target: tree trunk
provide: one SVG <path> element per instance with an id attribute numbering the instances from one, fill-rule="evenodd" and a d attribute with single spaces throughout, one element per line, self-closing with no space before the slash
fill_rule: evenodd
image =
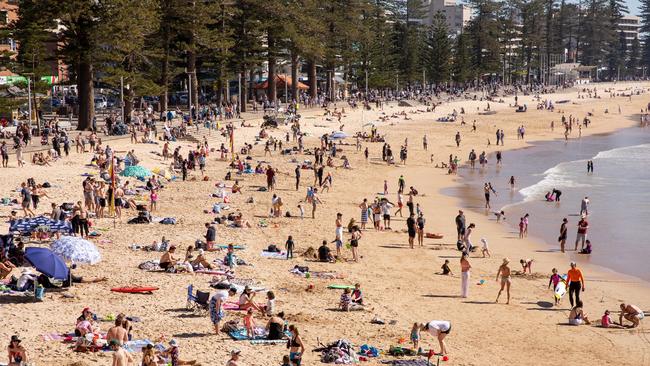
<path id="1" fill-rule="evenodd" d="M 254 83 L 254 75 L 255 73 L 252 67 L 249 71 L 249 76 L 247 81 L 248 87 L 248 93 L 249 100 L 257 102 L 257 98 L 255 94 Z"/>
<path id="2" fill-rule="evenodd" d="M 193 105 L 198 106 L 199 103 L 198 98 L 198 80 L 196 74 L 196 53 L 193 51 L 189 51 L 187 61 L 187 70 L 190 76 L 191 84 L 190 92 L 191 94 L 191 100 Z"/>
<path id="3" fill-rule="evenodd" d="M 132 88 L 126 89 L 126 87 L 123 91 L 124 99 L 124 116 L 125 120 L 131 122 L 131 117 L 133 109 L 133 105 L 134 93 Z"/>
<path id="4" fill-rule="evenodd" d="M 79 109 L 78 116 L 78 123 L 77 130 L 90 130 L 92 127 L 92 122 L 94 115 L 94 101 L 93 76 L 93 69 L 90 61 L 80 61 L 78 65 L 77 85 Z"/>
<path id="5" fill-rule="evenodd" d="M 275 71 L 276 64 L 275 49 L 275 41 L 271 33 L 269 31 L 268 38 L 268 80 L 267 78 L 268 83 L 267 96 L 270 102 L 271 102 L 275 105 L 277 98 L 276 88 Z"/>
<path id="6" fill-rule="evenodd" d="M 315 60 L 311 59 L 308 63 L 308 73 L 309 87 L 310 97 L 313 99 L 317 97 L 317 80 L 316 65 Z"/>
<path id="7" fill-rule="evenodd" d="M 168 96 L 169 74 L 169 58 L 170 56 L 169 43 L 165 41 L 163 59 L 161 67 L 161 76 L 160 83 L 163 88 L 163 91 L 160 96 L 160 112 L 166 111 L 168 106 Z"/>
<path id="8" fill-rule="evenodd" d="M 240 106 L 240 111 L 242 112 L 246 112 L 247 110 L 248 96 L 248 91 L 246 79 L 246 70 L 244 69 L 240 74 L 239 78 L 240 80 L 241 89 L 240 94 L 238 97 L 238 102 Z"/>
<path id="9" fill-rule="evenodd" d="M 292 100 L 298 102 L 298 66 L 299 68 L 298 54 L 294 48 L 291 52 L 291 76 L 292 80 L 291 87 L 291 92 Z"/>

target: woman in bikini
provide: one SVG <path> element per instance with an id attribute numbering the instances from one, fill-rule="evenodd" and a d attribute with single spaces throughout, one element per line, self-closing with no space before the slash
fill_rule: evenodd
<path id="1" fill-rule="evenodd" d="M 304 354 L 305 348 L 303 343 L 300 337 L 298 328 L 294 325 L 290 325 L 289 330 L 291 334 L 291 338 L 288 342 L 287 346 L 290 352 L 290 361 L 293 366 L 301 366 L 301 361 L 302 355 Z"/>

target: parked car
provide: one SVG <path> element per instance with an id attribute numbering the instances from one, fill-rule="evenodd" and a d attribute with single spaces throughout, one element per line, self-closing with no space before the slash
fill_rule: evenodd
<path id="1" fill-rule="evenodd" d="M 94 100 L 95 108 L 96 109 L 106 109 L 108 106 L 108 102 L 106 97 L 102 96 L 95 96 Z"/>

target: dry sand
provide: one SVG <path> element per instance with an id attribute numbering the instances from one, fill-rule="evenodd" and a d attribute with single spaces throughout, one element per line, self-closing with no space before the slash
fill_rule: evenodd
<path id="1" fill-rule="evenodd" d="M 230 207 L 243 211 L 255 227 L 248 229 L 218 228 L 218 242 L 248 245 L 239 255 L 254 266 L 237 266 L 237 278 L 254 278 L 276 293 L 278 310 L 286 311 L 289 322 L 300 327 L 307 350 L 303 365 L 319 363 L 319 354 L 311 352 L 319 340 L 325 343 L 344 337 L 358 345 L 366 343 L 386 350 L 400 338 L 408 338 L 412 323 L 440 319 L 452 321 L 453 329 L 447 340 L 451 365 L 521 364 L 526 365 L 576 364 L 589 365 L 650 365 L 650 340 L 646 324 L 635 330 L 604 329 L 591 326 L 567 327 L 568 298 L 557 308 L 546 306 L 552 302 L 552 291 L 546 289 L 551 268 L 568 269 L 569 256 L 547 251 L 548 247 L 533 238 L 519 240 L 506 224 L 497 224 L 492 217 L 466 210 L 467 221 L 478 225 L 473 239 L 489 238 L 492 259 L 471 258 L 472 274 L 469 299 L 459 299 L 460 282 L 454 220 L 461 200 L 441 194 L 442 189 L 457 184 L 457 178 L 429 163 L 433 153 L 436 162 L 447 161 L 450 153 L 464 160 L 470 150 L 495 152 L 496 146 L 486 147 L 488 137 L 493 142 L 496 128 L 505 129 L 506 139 L 504 150 L 524 147 L 528 141 L 563 138 L 560 109 L 581 119 L 588 112 L 593 112 L 592 125 L 582 131 L 584 136 L 638 124 L 638 113 L 649 102 L 648 94 L 610 99 L 603 84 L 597 86 L 603 99 L 576 99 L 576 91 L 548 96 L 553 100 L 570 99 L 578 104 L 558 104 L 555 112 L 537 111 L 531 97 L 519 97 L 529 107 L 527 114 L 516 113 L 505 103 L 489 103 L 497 115 L 476 116 L 476 108 L 485 108 L 485 102 L 457 101 L 440 106 L 435 113 L 408 114 L 412 120 L 395 119 L 377 126 L 398 155 L 400 145 L 408 136 L 409 156 L 406 166 L 386 166 L 381 160 L 381 143 L 364 143 L 370 150 L 370 161 L 365 163 L 362 153 L 355 151 L 353 138 L 342 152 L 350 158 L 353 170 L 331 169 L 334 181 L 331 191 L 322 194 L 317 219 L 273 218 L 265 229 L 254 225 L 269 213 L 271 193 L 255 191 L 266 182 L 264 176 L 246 176 L 241 179 L 245 193 L 233 197 Z M 109 276 L 107 283 L 77 285 L 68 291 L 75 298 L 64 298 L 61 293 L 49 292 L 42 303 L 0 296 L 0 342 L 7 342 L 11 334 L 20 334 L 31 359 L 39 365 L 65 365 L 80 361 L 90 365 L 109 365 L 111 353 L 77 354 L 67 344 L 42 341 L 42 333 L 71 331 L 82 308 L 90 305 L 99 315 L 123 312 L 143 320 L 135 324 L 134 339 L 176 338 L 181 344 L 181 359 L 196 359 L 204 365 L 224 365 L 230 348 L 242 349 L 241 365 L 278 365 L 287 351 L 284 345 L 256 346 L 212 334 L 209 317 L 198 317 L 184 311 L 188 283 L 208 291 L 209 275 L 147 273 L 136 266 L 147 259 L 158 259 L 160 254 L 129 250 L 131 243 L 148 244 L 164 235 L 180 248 L 179 255 L 205 233 L 203 224 L 213 217 L 202 212 L 218 200 L 209 196 L 228 169 L 213 153 L 208 159 L 207 174 L 211 181 L 173 182 L 160 192 L 158 217 L 174 216 L 181 222 L 177 225 L 126 225 L 127 212 L 114 230 L 112 219 L 97 220 L 96 226 L 109 229 L 101 239 L 110 239 L 113 244 L 98 244 L 104 260 L 95 266 L 81 266 L 76 273 L 85 277 Z M 366 197 L 371 201 L 383 188 L 383 179 L 389 180 L 389 199 L 396 201 L 397 178 L 403 173 L 407 186 L 415 186 L 422 195 L 416 198 L 427 218 L 426 231 L 445 233 L 443 240 L 425 239 L 425 248 L 408 249 L 406 234 L 397 231 L 405 228 L 405 219 L 395 217 L 392 225 L 397 232 L 366 230 L 360 242 L 361 262 L 313 263 L 300 258 L 289 261 L 259 258 L 260 250 L 273 242 L 282 247 L 288 235 L 293 235 L 299 250 L 318 246 L 322 239 L 333 240 L 335 213 L 342 212 L 345 224 L 352 217 L 359 220 L 358 204 Z M 71 202 L 81 199 L 81 180 L 91 156 L 74 154 L 50 167 L 31 166 L 0 170 L 0 196 L 18 197 L 12 190 L 29 177 L 55 184 L 41 204 L 44 212 L 52 202 Z M 650 291 L 647 283 L 592 266 L 583 268 L 586 277 L 585 312 L 597 321 L 605 310 L 616 311 L 621 300 L 639 305 L 643 309 L 650 308 Z M 265 160 L 280 169 L 277 193 L 284 199 L 285 209 L 294 213 L 314 175 L 303 170 L 301 190 L 295 192 L 291 157 L 275 154 L 270 158 L 263 158 L 263 142 L 253 147 L 254 160 Z M 493 278 L 503 257 L 508 257 L 517 271 L 519 258 L 535 258 L 534 276 L 514 276 L 511 305 L 493 304 L 499 287 Z M 361 283 L 368 306 L 365 312 L 340 313 L 328 309 L 337 308 L 340 291 L 325 289 L 329 283 Z M 303 128 L 312 135 L 306 139 L 307 146 L 315 146 L 318 136 L 338 129 L 337 123 L 325 121 L 321 111 L 304 111 Z M 118 151 L 134 148 L 144 167 L 163 166 L 161 158 L 149 152 L 160 152 L 162 145 L 132 145 L 123 140 L 110 143 Z M 345 280 L 303 279 L 287 272 L 295 265 L 307 265 L 313 270 L 331 270 L 347 275 Z M 345 131 L 352 135 L 365 122 L 377 119 L 379 111 L 363 112 L 346 110 Z M 110 293 L 110 288 L 126 285 L 153 285 L 161 288 L 151 296 Z M 467 124 L 433 122 L 437 118 L 463 105 Z M 236 146 L 253 141 L 258 128 L 237 128 Z M 435 275 L 446 258 L 450 259 L 454 277 Z M 402 110 L 413 111 L 427 107 L 400 108 L 391 104 L 383 109 L 388 114 Z M 218 147 L 226 139 L 214 133 L 208 138 L 212 147 Z M 422 346 L 438 348 L 437 341 L 423 333 Z M 516 140 L 516 127 L 526 125 L 526 141 Z M 457 130 L 464 136 L 461 148 L 456 148 L 453 139 Z M 422 151 L 422 135 L 427 133 L 430 151 Z M 376 326 L 369 322 L 376 315 L 388 323 Z M 270 134 L 282 138 L 287 130 L 284 126 Z M 185 141 L 171 145 L 181 145 L 185 154 L 193 144 Z M 638 84 L 619 84 L 613 87 L 619 91 Z M 477 119 L 478 131 L 471 133 L 471 120 Z M 236 312 L 228 312 L 227 319 L 243 316 Z M 316 287 L 312 293 L 304 291 L 310 283 Z M 244 203 L 249 196 L 255 197 L 255 204 Z M 0 214 L 8 215 L 9 207 L 1 207 Z M 550 132 L 550 120 L 555 120 L 555 132 Z M 508 164 L 508 153 L 504 152 L 504 164 Z M 351 259 L 351 253 L 345 249 L 344 256 Z M 105 331 L 111 323 L 101 323 Z"/>

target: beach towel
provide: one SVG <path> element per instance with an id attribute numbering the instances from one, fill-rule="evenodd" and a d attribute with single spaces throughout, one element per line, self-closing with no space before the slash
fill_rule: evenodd
<path id="1" fill-rule="evenodd" d="M 55 332 L 50 332 L 52 333 L 45 333 L 41 335 L 43 341 L 63 341 L 67 335 L 63 335 L 59 333 Z M 73 336 L 74 336 L 74 334 L 70 334 Z"/>
<path id="2" fill-rule="evenodd" d="M 391 364 L 397 366 L 431 366 L 431 362 L 430 364 L 427 359 L 421 358 L 417 358 L 419 359 L 406 359 L 392 360 L 382 361 L 383 364 Z"/>
<path id="3" fill-rule="evenodd" d="M 286 253 L 284 252 L 276 252 L 262 251 L 261 253 L 261 257 L 265 258 L 274 259 L 287 259 Z"/>
<path id="4" fill-rule="evenodd" d="M 134 353 L 141 353 L 143 348 L 145 348 L 148 344 L 152 344 L 153 345 L 154 343 L 147 339 L 142 339 L 144 340 L 134 340 L 126 342 L 123 346 L 123 347 L 127 352 Z"/>
<path id="5" fill-rule="evenodd" d="M 255 335 L 254 335 L 253 339 L 249 339 L 245 328 L 239 328 L 235 330 L 232 330 L 228 333 L 230 337 L 237 341 L 246 340 L 250 340 L 252 344 L 275 343 L 287 343 L 286 339 L 282 340 L 270 340 L 266 339 L 268 332 L 265 328 L 261 327 L 255 327 L 254 330 Z M 287 331 L 283 332 L 287 338 L 291 337 L 291 333 Z"/>

